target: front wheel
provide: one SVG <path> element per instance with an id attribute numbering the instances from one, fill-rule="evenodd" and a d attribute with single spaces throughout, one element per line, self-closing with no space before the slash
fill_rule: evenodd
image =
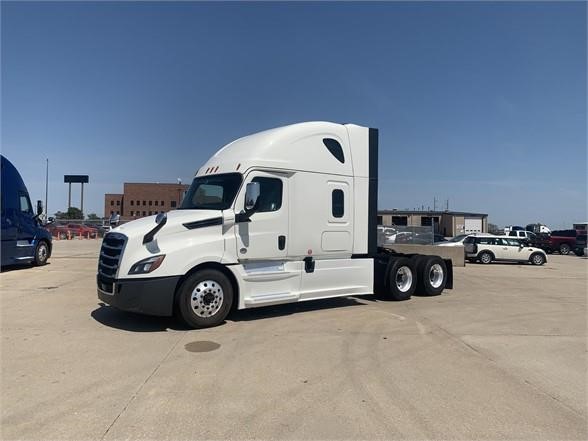
<path id="1" fill-rule="evenodd" d="M 181 318 L 190 326 L 194 328 L 203 328 L 216 326 L 222 323 L 228 314 L 230 310 L 233 300 L 233 290 L 232 285 L 228 278 L 222 272 L 211 269 L 204 269 L 193 274 L 186 279 L 180 288 L 178 299 Z"/>
<path id="2" fill-rule="evenodd" d="M 571 249 L 569 245 L 564 243 L 565 244 L 561 244 L 559 248 L 559 251 L 561 255 L 568 255 Z"/>
<path id="3" fill-rule="evenodd" d="M 537 265 L 539 266 L 544 264 L 546 259 L 545 259 L 544 255 L 540 253 L 536 253 L 531 256 L 530 260 L 533 265 Z"/>
<path id="4" fill-rule="evenodd" d="M 46 264 L 49 256 L 49 246 L 44 240 L 40 240 L 35 248 L 34 263 L 35 266 L 41 266 Z"/>

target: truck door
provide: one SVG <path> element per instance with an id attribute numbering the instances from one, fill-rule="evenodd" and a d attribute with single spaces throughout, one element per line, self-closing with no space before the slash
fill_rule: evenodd
<path id="1" fill-rule="evenodd" d="M 1 225 L 1 265 L 7 265 L 14 262 L 14 258 L 16 250 L 16 241 L 18 228 L 16 219 L 15 210 L 12 208 L 5 206 L 6 195 L 3 193 L 2 202 Z"/>
<path id="2" fill-rule="evenodd" d="M 34 249 L 33 241 L 38 228 L 38 224 L 35 218 L 28 194 L 21 190 L 18 195 L 19 210 L 17 212 L 18 221 L 17 222 L 18 229 L 16 241 L 16 258 L 33 257 Z"/>
<path id="3" fill-rule="evenodd" d="M 236 214 L 244 208 L 244 199 L 247 182 L 258 182 L 261 186 L 256 210 L 248 222 L 241 222 L 236 225 L 236 235 L 237 255 L 240 261 L 257 260 L 277 260 L 286 258 L 289 240 L 288 233 L 289 229 L 288 220 L 289 205 L 288 200 L 288 179 L 286 175 L 272 172 L 258 171 L 252 171 L 246 176 L 235 206 Z"/>

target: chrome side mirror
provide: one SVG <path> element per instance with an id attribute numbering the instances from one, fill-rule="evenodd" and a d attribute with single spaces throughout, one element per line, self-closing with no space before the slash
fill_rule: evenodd
<path id="1" fill-rule="evenodd" d="M 250 211 L 254 209 L 258 200 L 260 193 L 260 186 L 259 182 L 251 182 L 246 185 L 245 204 L 245 210 Z"/>

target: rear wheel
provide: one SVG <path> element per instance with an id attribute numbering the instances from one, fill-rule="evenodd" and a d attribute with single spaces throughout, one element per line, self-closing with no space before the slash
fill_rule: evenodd
<path id="1" fill-rule="evenodd" d="M 49 256 L 49 247 L 46 241 L 42 240 L 38 242 L 38 243 L 35 249 L 34 262 L 34 266 L 41 266 L 46 264 Z"/>
<path id="2" fill-rule="evenodd" d="M 398 301 L 409 299 L 416 289 L 417 281 L 417 275 L 413 262 L 407 258 L 396 258 L 390 261 L 390 268 L 388 274 L 386 297 Z"/>
<path id="3" fill-rule="evenodd" d="M 540 253 L 536 253 L 532 255 L 531 254 L 530 261 L 533 265 L 537 265 L 539 266 L 544 264 L 546 260 L 544 255 Z"/>
<path id="4" fill-rule="evenodd" d="M 181 286 L 178 296 L 179 310 L 182 319 L 190 326 L 194 328 L 203 328 L 216 326 L 223 322 L 230 310 L 233 299 L 233 290 L 232 285 L 228 278 L 221 272 L 213 269 L 204 269 L 189 276 Z"/>
<path id="5" fill-rule="evenodd" d="M 559 251 L 561 255 L 568 255 L 570 251 L 571 247 L 567 244 L 564 243 L 560 245 L 559 250 Z"/>
<path id="6" fill-rule="evenodd" d="M 494 257 L 493 256 L 490 252 L 485 251 L 481 253 L 480 253 L 478 257 L 480 262 L 484 264 L 488 264 L 491 263 Z"/>
<path id="7" fill-rule="evenodd" d="M 417 290 L 418 293 L 423 295 L 432 296 L 441 294 L 445 287 L 447 280 L 447 270 L 445 262 L 439 256 L 420 256 L 417 260 L 417 265 L 416 263 L 418 277 Z"/>

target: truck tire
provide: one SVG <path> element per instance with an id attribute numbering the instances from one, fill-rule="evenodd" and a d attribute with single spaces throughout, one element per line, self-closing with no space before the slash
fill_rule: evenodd
<path id="1" fill-rule="evenodd" d="M 576 255 L 576 256 L 580 257 L 584 256 L 584 250 L 581 248 L 579 248 L 574 251 L 574 252 Z"/>
<path id="2" fill-rule="evenodd" d="M 562 243 L 559 248 L 559 251 L 561 255 L 568 255 L 570 251 L 571 247 L 567 244 L 566 243 Z"/>
<path id="3" fill-rule="evenodd" d="M 439 256 L 421 256 L 416 260 L 417 276 L 417 286 L 416 290 L 418 294 L 429 296 L 433 296 L 441 294 L 444 289 L 447 282 L 447 268 L 445 262 Z"/>
<path id="4" fill-rule="evenodd" d="M 540 266 L 544 264 L 546 260 L 544 255 L 540 253 L 535 253 L 531 255 L 529 261 L 534 265 Z"/>
<path id="5" fill-rule="evenodd" d="M 417 274 L 414 264 L 410 259 L 402 257 L 403 258 L 395 258 L 391 259 L 387 278 L 386 295 L 385 293 L 386 298 L 397 301 L 408 300 L 415 291 L 417 283 Z"/>
<path id="6" fill-rule="evenodd" d="M 221 272 L 213 269 L 203 269 L 192 274 L 183 282 L 179 289 L 178 296 L 178 303 L 180 316 L 187 325 L 194 328 L 203 328 L 216 326 L 222 323 L 230 311 L 233 300 L 233 288 L 231 283 L 227 277 Z"/>
<path id="7" fill-rule="evenodd" d="M 37 245 L 35 249 L 34 258 L 33 262 L 35 266 L 42 266 L 46 264 L 49 256 L 49 246 L 45 240 L 40 240 Z"/>
<path id="8" fill-rule="evenodd" d="M 494 257 L 492 253 L 488 251 L 482 251 L 478 256 L 479 261 L 483 264 L 487 264 L 491 263 L 494 259 Z"/>

